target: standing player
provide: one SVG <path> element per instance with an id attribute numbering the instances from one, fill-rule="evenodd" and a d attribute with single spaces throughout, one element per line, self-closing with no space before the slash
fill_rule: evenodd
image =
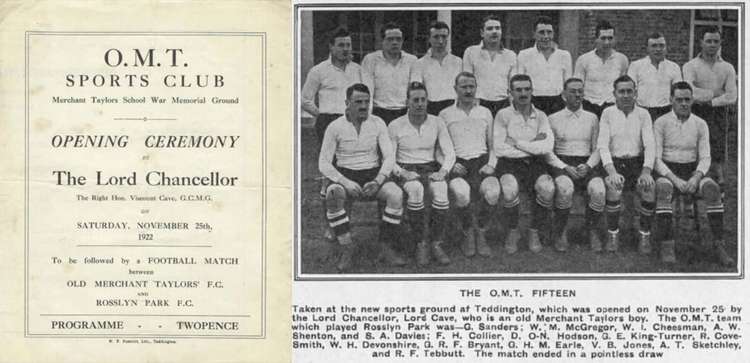
<path id="1" fill-rule="evenodd" d="M 534 96 L 532 101 L 535 107 L 549 115 L 558 111 L 565 107 L 560 95 L 563 90 L 563 82 L 572 76 L 572 60 L 569 52 L 558 48 L 554 41 L 554 33 L 552 21 L 549 17 L 541 16 L 535 21 L 534 28 L 535 46 L 519 51 L 518 58 L 518 73 L 527 74 L 531 77 L 534 87 Z"/>
<path id="2" fill-rule="evenodd" d="M 670 98 L 670 87 L 674 83 L 682 80 L 682 73 L 680 67 L 675 63 L 665 58 L 666 52 L 666 41 L 662 33 L 654 32 L 649 35 L 647 41 L 647 56 L 632 63 L 628 70 L 628 75 L 635 81 L 638 92 L 637 104 L 647 110 L 653 120 L 671 111 Z"/>
<path id="3" fill-rule="evenodd" d="M 560 252 L 567 250 L 568 242 L 565 231 L 570 210 L 572 206 L 574 189 L 585 190 L 589 199 L 586 215 L 586 221 L 591 249 L 596 252 L 600 252 L 602 247 L 599 231 L 605 204 L 605 185 L 601 177 L 600 158 L 597 146 L 599 123 L 595 115 L 582 109 L 582 100 L 584 85 L 582 79 L 570 78 L 564 84 L 563 98 L 566 108 L 550 116 L 549 121 L 555 138 L 554 151 L 547 156 L 551 168 L 550 173 L 555 179 L 555 216 L 553 224 L 553 232 L 556 237 L 555 247 Z"/>
<path id="4" fill-rule="evenodd" d="M 350 34 L 346 30 L 340 29 L 329 40 L 330 57 L 312 68 L 308 74 L 302 90 L 302 109 L 316 118 L 315 129 L 319 144 L 322 140 L 325 130 L 332 121 L 342 116 L 345 108 L 344 104 L 346 89 L 353 84 L 361 83 L 361 69 L 359 65 L 351 61 L 351 53 L 352 43 Z M 314 103 L 317 97 L 319 104 Z"/>
<path id="5" fill-rule="evenodd" d="M 455 155 L 452 143 L 445 125 L 438 117 L 430 115 L 426 112 L 428 94 L 424 85 L 413 81 L 407 90 L 408 113 L 392 122 L 387 128 L 396 151 L 396 164 L 393 174 L 399 179 L 407 197 L 408 218 L 414 234 L 418 241 L 416 259 L 419 266 L 426 266 L 430 261 L 430 250 L 434 258 L 441 264 L 450 264 L 450 259 L 440 246 L 444 241 L 447 211 L 449 207 L 447 177 L 455 161 Z M 425 190 L 429 191 L 428 195 L 431 200 L 431 210 L 425 214 Z M 439 159 L 435 156 L 438 146 L 444 157 Z"/>
<path id="6" fill-rule="evenodd" d="M 453 83 L 456 76 L 462 69 L 462 59 L 450 53 L 448 47 L 448 42 L 450 35 L 450 29 L 448 25 L 441 21 L 435 21 L 430 26 L 430 48 L 425 55 L 416 62 L 412 74 L 412 81 L 422 82 L 426 87 L 430 98 L 428 103 L 427 110 L 429 114 L 437 116 L 444 108 L 453 105 L 455 94 L 453 88 Z"/>
<path id="7" fill-rule="evenodd" d="M 480 104 L 490 110 L 494 117 L 499 110 L 509 105 L 508 94 L 508 81 L 516 69 L 516 55 L 512 50 L 503 48 L 501 23 L 498 17 L 491 15 L 484 18 L 480 32 L 483 41 L 478 45 L 470 46 L 465 50 L 463 58 L 463 70 L 474 74 L 477 79 L 477 96 L 480 100 Z"/>
<path id="8" fill-rule="evenodd" d="M 619 243 L 619 224 L 622 193 L 627 190 L 636 190 L 640 198 L 636 208 L 640 216 L 640 223 L 638 251 L 644 254 L 649 254 L 651 249 L 650 238 L 651 225 L 655 204 L 655 191 L 652 173 L 655 155 L 654 138 L 652 124 L 648 111 L 634 104 L 637 96 L 634 82 L 628 75 L 617 78 L 613 83 L 616 105 L 603 110 L 600 124 L 598 146 L 603 166 L 607 174 L 605 179 L 606 189 L 606 206 L 608 234 L 605 250 L 612 252 L 617 251 Z"/>
<path id="9" fill-rule="evenodd" d="M 583 106 L 585 110 L 595 113 L 597 117 L 601 117 L 602 111 L 613 104 L 615 100 L 611 92 L 612 82 L 620 76 L 626 74 L 628 67 L 628 60 L 626 56 L 614 49 L 615 39 L 615 29 L 608 21 L 604 20 L 597 24 L 595 32 L 596 36 L 595 49 L 580 56 L 577 60 L 575 66 L 575 77 L 583 80 L 585 85 Z"/>
<path id="10" fill-rule="evenodd" d="M 351 268 L 355 247 L 351 234 L 347 206 L 351 206 L 351 201 L 366 198 L 376 198 L 385 203 L 380 230 L 380 236 L 385 253 L 395 265 L 403 265 L 405 261 L 396 255 L 389 245 L 397 237 L 402 214 L 403 192 L 395 183 L 386 180 L 394 165 L 392 145 L 388 135 L 386 126 L 380 118 L 369 115 L 370 91 L 364 84 L 356 84 L 346 89 L 346 115 L 335 120 L 326 130 L 319 159 L 319 168 L 322 174 L 331 181 L 326 190 L 327 218 L 343 251 L 337 265 L 338 271 L 346 271 Z"/>
<path id="11" fill-rule="evenodd" d="M 414 55 L 402 51 L 403 39 L 403 33 L 399 26 L 394 23 L 386 23 L 381 30 L 382 49 L 368 54 L 364 58 L 362 62 L 362 81 L 373 91 L 373 114 L 383 119 L 387 125 L 396 118 L 406 114 L 406 89 L 410 80 L 413 66 L 417 59 Z"/>
<path id="12" fill-rule="evenodd" d="M 499 199 L 500 189 L 499 181 L 494 175 L 494 168 L 488 166 L 488 153 L 492 146 L 491 126 L 493 121 L 491 113 L 488 109 L 480 105 L 475 97 L 476 87 L 476 80 L 473 74 L 462 71 L 455 79 L 456 104 L 447 108 L 440 113 L 440 117 L 445 123 L 456 153 L 456 161 L 452 169 L 449 189 L 454 197 L 454 205 L 460 217 L 464 236 L 463 247 L 464 254 L 469 257 L 477 253 L 482 256 L 491 256 L 491 250 L 487 244 L 485 235 L 490 219 Z"/>
<path id="13" fill-rule="evenodd" d="M 524 74 L 516 74 L 510 80 L 512 105 L 499 111 L 493 123 L 493 151 L 490 155 L 488 165 L 495 168 L 497 175 L 501 175 L 500 181 L 504 207 L 507 213 L 509 232 L 505 242 L 506 253 L 512 254 L 516 252 L 521 237 L 518 227 L 520 211 L 519 187 L 523 186 L 525 190 L 532 192 L 537 199 L 532 213 L 533 217 L 529 229 L 529 249 L 536 254 L 543 248 L 537 231 L 546 221 L 553 202 L 555 188 L 553 180 L 547 172 L 545 155 L 552 152 L 554 140 L 546 115 L 532 105 L 532 83 L 530 77 Z"/>
<path id="14" fill-rule="evenodd" d="M 733 266 L 735 261 L 726 253 L 723 237 L 723 206 L 719 185 L 707 175 L 711 159 L 709 141 L 709 130 L 704 120 L 691 113 L 692 99 L 692 88 L 687 82 L 677 82 L 672 86 L 671 95 L 673 110 L 655 121 L 654 126 L 656 149 L 656 171 L 660 176 L 656 182 L 657 198 L 656 213 L 657 219 L 656 240 L 661 243 L 661 260 L 666 263 L 675 263 L 676 259 L 672 225 L 672 199 L 675 193 L 700 196 L 705 202 L 708 219 L 714 241 L 703 244 L 716 252 L 722 265 Z"/>
<path id="15" fill-rule="evenodd" d="M 318 145 L 321 145 L 325 131 L 330 123 L 344 114 L 346 94 L 346 89 L 353 84 L 361 83 L 361 66 L 351 61 L 351 55 L 352 43 L 350 34 L 345 29 L 339 29 L 329 40 L 330 57 L 312 68 L 308 74 L 302 90 L 302 109 L 316 118 L 315 129 Z M 324 213 L 327 209 L 325 204 L 327 184 L 325 179 L 321 184 L 320 194 Z M 326 239 L 333 239 L 333 233 L 326 227 Z M 314 103 L 317 97 L 318 103 Z"/>
<path id="16" fill-rule="evenodd" d="M 724 166 L 724 159 L 726 152 L 726 137 L 728 106 L 734 104 L 737 100 L 737 79 L 734 67 L 720 57 L 721 33 L 719 27 L 711 27 L 704 31 L 701 37 L 701 51 L 698 57 L 691 60 L 683 66 L 684 79 L 694 87 L 694 99 L 693 112 L 707 122 L 709 129 L 712 162 L 711 167 L 712 174 L 721 187 L 725 184 Z"/>

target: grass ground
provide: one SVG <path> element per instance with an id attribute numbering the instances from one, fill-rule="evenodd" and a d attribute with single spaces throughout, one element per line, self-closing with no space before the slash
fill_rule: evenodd
<path id="1" fill-rule="evenodd" d="M 656 251 L 647 256 L 639 255 L 635 247 L 637 232 L 634 228 L 622 227 L 621 245 L 618 253 L 592 253 L 588 247 L 586 233 L 582 228 L 583 222 L 582 207 L 580 199 L 570 219 L 571 228 L 568 235 L 571 247 L 565 254 L 555 251 L 550 240 L 543 240 L 544 250 L 535 255 L 522 244 L 517 254 L 509 255 L 502 248 L 504 231 L 500 222 L 488 232 L 488 239 L 494 255 L 489 258 L 477 257 L 467 258 L 461 253 L 459 236 L 452 227 L 444 247 L 453 262 L 448 266 L 439 266 L 434 262 L 423 268 L 418 267 L 413 257 L 413 242 L 408 241 L 405 234 L 399 242 L 404 248 L 408 263 L 405 267 L 392 267 L 379 260 L 378 224 L 376 203 L 355 203 L 352 215 L 354 240 L 360 246 L 355 268 L 350 273 L 394 274 L 529 273 L 669 273 L 673 272 L 692 273 L 733 272 L 737 267 L 727 268 L 720 266 L 716 260 L 704 251 L 690 247 L 698 245 L 701 239 L 710 239 L 711 235 L 704 214 L 700 213 L 701 233 L 696 233 L 693 219 L 685 217 L 678 220 L 676 237 L 678 263 L 672 266 L 661 264 Z M 300 159 L 300 181 L 298 185 L 301 205 L 301 221 L 300 242 L 301 274 L 336 274 L 337 245 L 324 239 L 324 217 L 318 192 L 317 147 L 313 129 L 309 123 L 303 123 L 301 130 Z M 738 217 L 737 182 L 737 149 L 736 128 L 730 131 L 730 147 L 725 195 L 725 238 L 730 255 L 737 259 L 737 221 Z M 521 221 L 522 232 L 529 217 L 528 212 L 524 212 Z M 631 218 L 623 218 L 623 225 L 636 225 Z"/>

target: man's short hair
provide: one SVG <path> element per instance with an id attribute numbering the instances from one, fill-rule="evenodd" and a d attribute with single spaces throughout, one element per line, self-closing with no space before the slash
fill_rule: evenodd
<path id="1" fill-rule="evenodd" d="M 553 27 L 553 23 L 551 18 L 547 16 L 543 15 L 538 17 L 537 18 L 534 23 L 534 30 L 535 32 L 537 27 L 539 24 L 552 25 Z"/>
<path id="2" fill-rule="evenodd" d="M 447 23 L 446 23 L 442 21 L 434 21 L 430 23 L 429 29 L 437 29 L 437 30 L 441 29 L 445 29 L 449 31 L 450 34 L 450 28 Z"/>
<path id="3" fill-rule="evenodd" d="M 626 75 L 623 75 L 619 77 L 613 82 L 613 89 L 616 89 L 616 85 L 619 83 L 626 82 L 631 82 L 635 89 L 636 84 L 635 82 L 630 76 Z"/>
<path id="4" fill-rule="evenodd" d="M 400 31 L 404 34 L 403 30 L 399 24 L 395 22 L 389 22 L 384 25 L 383 26 L 380 31 L 381 38 L 385 38 L 385 34 L 387 30 L 391 30 L 396 29 Z"/>
<path id="5" fill-rule="evenodd" d="M 476 77 L 473 73 L 466 71 L 462 71 L 455 77 L 454 84 L 458 84 L 459 79 L 462 77 L 471 78 L 475 80 L 476 83 Z"/>
<path id="6" fill-rule="evenodd" d="M 705 36 L 705 34 L 710 33 L 718 33 L 721 38 L 721 34 L 722 36 L 721 30 L 718 26 L 712 25 L 713 26 L 709 26 L 702 31 L 701 34 L 700 39 L 703 40 Z"/>
<path id="7" fill-rule="evenodd" d="M 658 31 L 653 31 L 655 32 L 651 32 L 647 37 L 647 46 L 648 44 L 648 40 L 653 39 L 665 38 L 664 34 L 663 33 Z"/>
<path id="8" fill-rule="evenodd" d="M 584 81 L 582 79 L 574 77 L 570 77 L 572 78 L 568 78 L 564 83 L 564 89 L 567 89 L 568 85 L 571 83 L 577 82 L 584 83 Z"/>
<path id="9" fill-rule="evenodd" d="M 610 29 L 614 31 L 614 27 L 609 21 L 605 20 L 600 20 L 597 24 L 595 30 L 595 36 L 597 39 L 600 35 L 600 31 L 603 30 L 610 30 Z"/>
<path id="10" fill-rule="evenodd" d="M 420 90 L 424 90 L 426 95 L 427 94 L 427 90 L 425 85 L 421 82 L 413 81 L 415 82 L 410 82 L 407 88 L 407 99 L 411 98 L 410 97 L 410 93 L 413 91 Z"/>
<path id="11" fill-rule="evenodd" d="M 673 83 L 670 88 L 670 97 L 674 96 L 675 91 L 678 90 L 690 90 L 692 95 L 693 90 L 689 83 L 685 81 L 680 81 Z"/>
<path id="12" fill-rule="evenodd" d="M 482 20 L 481 27 L 481 29 L 484 29 L 486 22 L 492 20 L 500 22 L 502 25 L 502 22 L 498 16 L 493 14 L 485 16 Z"/>
<path id="13" fill-rule="evenodd" d="M 513 83 L 517 81 L 527 81 L 531 83 L 532 83 L 531 77 L 529 75 L 525 74 L 516 74 L 510 78 L 509 85 L 512 91 L 513 85 Z"/>
<path id="14" fill-rule="evenodd" d="M 368 87 L 365 85 L 361 83 L 357 83 L 352 85 L 346 89 L 346 100 L 350 100 L 352 95 L 354 91 L 365 93 L 369 95 L 370 95 L 370 91 Z"/>
<path id="15" fill-rule="evenodd" d="M 329 39 L 329 45 L 333 45 L 335 44 L 335 40 L 336 38 L 347 37 L 351 37 L 351 35 L 347 30 L 343 28 L 339 28 L 336 32 L 331 35 Z"/>

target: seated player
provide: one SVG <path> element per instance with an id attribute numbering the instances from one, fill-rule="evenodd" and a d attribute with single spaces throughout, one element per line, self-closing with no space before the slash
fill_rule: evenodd
<path id="1" fill-rule="evenodd" d="M 555 138 L 554 153 L 548 154 L 548 161 L 551 166 L 550 173 L 555 179 L 555 214 L 553 222 L 553 234 L 556 238 L 555 247 L 560 252 L 567 250 L 569 244 L 566 235 L 565 230 L 573 199 L 574 190 L 585 190 L 589 198 L 586 213 L 586 221 L 591 249 L 596 252 L 600 252 L 602 248 L 599 230 L 605 203 L 605 185 L 601 177 L 600 158 L 596 145 L 598 136 L 599 124 L 596 115 L 582 108 L 583 91 L 584 87 L 583 80 L 576 78 L 570 78 L 565 81 L 562 96 L 566 108 L 549 116 L 549 122 Z"/>
<path id="2" fill-rule="evenodd" d="M 529 228 L 528 241 L 530 250 L 535 253 L 541 252 L 542 248 L 538 230 L 547 220 L 552 206 L 555 190 L 554 180 L 547 172 L 546 154 L 552 153 L 554 140 L 547 116 L 532 105 L 531 100 L 533 91 L 530 76 L 523 74 L 516 74 L 509 80 L 512 105 L 497 112 L 493 125 L 493 149 L 490 155 L 488 165 L 496 169 L 496 175 L 500 175 L 500 183 L 509 231 L 505 241 L 506 252 L 510 254 L 516 253 L 521 236 L 518 227 L 520 213 L 519 206 L 519 188 L 522 187 L 535 195 L 536 204 L 532 212 L 533 216 Z"/>
<path id="3" fill-rule="evenodd" d="M 705 121 L 691 112 L 693 100 L 692 87 L 686 82 L 676 82 L 671 88 L 672 111 L 656 120 L 654 124 L 656 151 L 656 170 L 659 176 L 656 182 L 656 216 L 657 221 L 656 240 L 661 243 L 661 260 L 666 263 L 675 263 L 676 259 L 672 223 L 672 200 L 675 195 L 683 194 L 699 196 L 705 200 L 707 217 L 713 236 L 713 242 L 704 243 L 704 246 L 715 251 L 722 265 L 733 266 L 735 261 L 726 253 L 723 237 L 723 206 L 719 184 L 707 176 L 711 162 L 709 130 Z"/>
<path id="4" fill-rule="evenodd" d="M 615 106 L 610 106 L 602 112 L 599 131 L 598 146 L 603 166 L 607 174 L 605 180 L 606 190 L 606 206 L 608 237 L 605 249 L 611 252 L 617 251 L 619 244 L 619 224 L 622 192 L 635 189 L 639 197 L 639 203 L 636 207 L 640 221 L 638 251 L 646 255 L 651 251 L 650 233 L 655 203 L 655 191 L 652 170 L 654 164 L 655 152 L 652 122 L 648 111 L 635 104 L 636 94 L 635 83 L 627 74 L 616 79 L 613 84 L 615 100 Z"/>
<path id="5" fill-rule="evenodd" d="M 470 72 L 460 72 L 456 78 L 454 87 L 457 97 L 456 104 L 444 109 L 439 115 L 446 125 L 456 153 L 456 161 L 451 172 L 449 189 L 453 196 L 453 202 L 460 218 L 464 237 L 462 248 L 465 255 L 469 258 L 476 253 L 486 257 L 491 255 L 491 250 L 486 241 L 486 233 L 492 213 L 495 209 L 499 198 L 500 186 L 498 179 L 494 175 L 494 169 L 487 166 L 488 152 L 491 148 L 491 127 L 493 120 L 490 110 L 480 105 L 476 96 L 476 77 Z"/>
<path id="6" fill-rule="evenodd" d="M 395 149 L 396 163 L 393 173 L 399 180 L 407 198 L 408 219 L 417 242 L 416 260 L 419 266 L 426 266 L 430 260 L 430 253 L 442 265 L 450 264 L 450 259 L 441 247 L 445 236 L 446 216 L 449 206 L 446 178 L 455 161 L 455 154 L 450 137 L 444 123 L 438 117 L 427 114 L 427 90 L 421 82 L 411 82 L 407 90 L 407 114 L 396 119 L 388 126 L 389 134 Z M 429 214 L 425 212 L 425 190 L 427 190 L 432 206 Z M 436 150 L 438 145 L 444 157 L 440 161 L 436 156 Z"/>
<path id="7" fill-rule="evenodd" d="M 346 89 L 346 106 L 345 115 L 333 121 L 325 131 L 319 161 L 320 172 L 331 181 L 326 190 L 327 220 L 342 248 L 342 252 L 336 268 L 340 271 L 350 270 L 356 246 L 352 239 L 347 208 L 354 199 L 376 198 L 385 203 L 380 230 L 380 236 L 386 256 L 395 264 L 405 264 L 403 260 L 395 254 L 390 245 L 398 234 L 402 215 L 403 191 L 393 182 L 386 181 L 394 165 L 392 145 L 384 122 L 379 118 L 369 114 L 370 92 L 364 84 L 355 84 Z"/>

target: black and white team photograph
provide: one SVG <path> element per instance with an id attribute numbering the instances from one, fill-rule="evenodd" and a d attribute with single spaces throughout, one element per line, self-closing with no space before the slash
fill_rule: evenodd
<path id="1" fill-rule="evenodd" d="M 610 276 L 730 276 L 739 272 L 738 255 L 742 247 L 738 220 L 742 206 L 738 193 L 742 149 L 738 129 L 742 85 L 737 77 L 742 51 L 738 8 L 687 8 L 656 5 L 647 8 L 586 6 L 560 8 L 537 6 L 514 8 L 389 7 L 301 8 L 296 15 L 296 212 L 295 271 L 298 276 L 425 277 L 456 276 L 496 278 L 519 276 L 605 277 Z"/>

